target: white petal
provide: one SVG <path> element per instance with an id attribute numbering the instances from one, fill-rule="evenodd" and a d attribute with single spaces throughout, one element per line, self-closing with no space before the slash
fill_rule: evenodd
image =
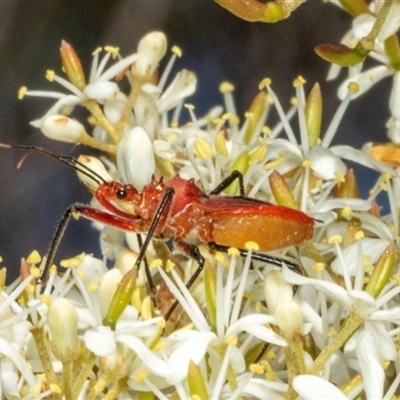
<path id="1" fill-rule="evenodd" d="M 6 396 L 4 398 L 10 399 L 21 399 L 20 395 L 18 385 L 19 378 L 16 372 L 2 366 L 0 373 L 0 378 L 1 382 L 0 387 L 1 387 L 0 392 L 0 396 L 1 394 L 1 390 L 3 390 Z M 2 395 L 1 398 L 3 399 Z"/>
<path id="2" fill-rule="evenodd" d="M 110 356 L 116 352 L 116 345 L 114 336 L 114 332 L 108 327 L 104 326 L 98 326 L 97 328 L 91 329 L 85 332 L 83 339 L 88 349 L 98 356 L 103 357 Z"/>
<path id="3" fill-rule="evenodd" d="M 347 398 L 336 386 L 322 378 L 312 375 L 300 375 L 296 376 L 293 382 L 293 386 L 296 392 L 300 395 L 302 399 L 311 400 L 347 400 Z"/>
<path id="4" fill-rule="evenodd" d="M 324 202 L 318 209 L 318 213 L 323 213 L 341 208 L 350 207 L 351 210 L 358 211 L 368 211 L 371 207 L 371 203 L 367 202 L 366 200 L 349 198 L 339 198 L 335 199 L 329 199 Z"/>
<path id="5" fill-rule="evenodd" d="M 394 75 L 393 80 L 393 84 L 389 102 L 389 107 L 392 115 L 395 119 L 399 120 L 400 118 L 400 72 L 396 72 Z M 399 139 L 394 143 L 399 143 Z"/>
<path id="6" fill-rule="evenodd" d="M 33 387 L 35 384 L 35 379 L 33 374 L 26 361 L 11 344 L 4 339 L 0 337 L 0 354 L 10 358 L 11 360 L 24 378 L 30 387 Z"/>
<path id="7" fill-rule="evenodd" d="M 400 3 L 395 1 L 392 4 L 385 21 L 378 35 L 378 40 L 382 42 L 390 36 L 394 34 L 399 30 L 400 24 Z"/>
<path id="8" fill-rule="evenodd" d="M 315 289 L 324 293 L 331 299 L 337 302 L 342 305 L 349 307 L 351 303 L 347 293 L 345 289 L 338 285 L 327 281 L 317 279 L 313 279 L 305 277 L 293 272 L 285 266 L 283 266 L 282 271 L 284 278 L 289 282 L 296 285 L 304 285 L 308 284 L 314 287 Z"/>
<path id="9" fill-rule="evenodd" d="M 117 342 L 125 345 L 136 353 L 136 354 L 143 362 L 150 371 L 159 376 L 166 377 L 170 376 L 173 372 L 167 363 L 160 358 L 155 355 L 141 340 L 135 337 L 128 335 L 117 335 L 116 340 Z M 187 375 L 187 369 L 186 372 Z"/>
<path id="10" fill-rule="evenodd" d="M 269 381 L 262 379 L 253 378 L 245 387 L 242 393 L 252 397 L 251 398 L 263 400 L 267 399 L 270 400 L 283 400 L 284 396 L 288 389 L 288 385 L 285 383 L 273 381 Z"/>
<path id="11" fill-rule="evenodd" d="M 83 93 L 86 97 L 90 99 L 101 100 L 106 99 L 118 92 L 120 87 L 114 82 L 105 81 L 107 82 L 99 82 L 88 84 L 85 88 Z"/>
<path id="12" fill-rule="evenodd" d="M 227 330 L 225 336 L 235 336 L 242 332 L 247 332 L 252 335 L 262 340 L 281 346 L 286 346 L 287 344 L 286 340 L 281 336 L 262 325 L 269 323 L 274 323 L 276 319 L 271 316 L 267 315 L 256 314 L 252 314 L 244 317 L 240 319 L 230 326 Z"/>
<path id="13" fill-rule="evenodd" d="M 196 89 L 197 79 L 196 75 L 192 72 L 187 70 L 183 70 L 178 73 L 174 80 L 168 87 L 164 92 L 157 102 L 157 107 L 160 114 L 169 110 L 173 108 L 179 104 L 183 99 L 193 94 Z"/>
<path id="14" fill-rule="evenodd" d="M 397 359 L 398 355 L 393 339 L 389 334 L 383 323 L 376 322 L 370 323 L 371 317 L 367 322 L 366 320 L 365 328 L 369 330 L 373 334 L 375 341 L 378 345 L 377 350 L 379 355 L 382 360 L 389 360 L 393 361 Z M 396 314 L 399 315 L 399 310 L 397 310 Z M 392 321 L 390 318 L 385 321 Z"/>
<path id="15" fill-rule="evenodd" d="M 368 329 L 364 329 L 358 337 L 356 348 L 356 352 L 358 360 L 359 361 L 364 383 L 364 387 L 367 399 L 383 399 L 383 387 L 385 379 L 385 375 L 377 349 L 380 344 L 376 342 L 374 337 Z"/>
<path id="16" fill-rule="evenodd" d="M 203 358 L 211 341 L 216 338 L 215 334 L 211 332 L 200 332 L 193 336 L 180 344 L 180 345 L 171 355 L 168 361 L 169 368 L 172 372 L 172 376 L 168 377 L 168 382 L 172 384 L 182 381 L 187 376 L 189 363 L 191 359 L 195 364 L 199 364 Z"/>
<path id="17" fill-rule="evenodd" d="M 311 168 L 318 177 L 325 180 L 331 180 L 336 178 L 336 172 L 344 176 L 346 172 L 346 167 L 342 160 L 338 157 L 330 150 L 326 148 L 319 146 L 314 146 L 308 153 L 307 157 L 312 163 Z"/>
<path id="18" fill-rule="evenodd" d="M 390 243 L 389 241 L 385 240 L 369 238 L 363 238 L 342 250 L 343 257 L 346 263 L 346 268 L 350 276 L 355 276 L 358 267 L 362 267 L 367 264 L 370 265 L 375 263 Z M 342 264 L 339 258 L 337 258 L 332 262 L 331 266 L 334 272 L 343 276 L 343 269 Z M 361 244 L 361 254 L 359 254 L 359 243 Z M 358 264 L 360 260 L 362 264 Z M 364 260 L 364 263 L 361 261 Z"/>
<path id="19" fill-rule="evenodd" d="M 379 81 L 387 76 L 391 75 L 393 73 L 386 65 L 381 65 L 365 71 L 355 76 L 349 78 L 344 81 L 340 86 L 338 92 L 338 96 L 342 101 L 348 93 L 348 86 L 350 82 L 355 82 L 358 84 L 360 89 L 358 93 L 353 94 L 352 99 L 354 99 L 365 93 L 367 91 L 375 84 Z"/>

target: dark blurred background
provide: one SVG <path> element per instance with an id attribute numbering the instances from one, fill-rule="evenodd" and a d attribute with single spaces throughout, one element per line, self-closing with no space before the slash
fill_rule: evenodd
<path id="1" fill-rule="evenodd" d="M 314 82 L 321 82 L 324 101 L 324 128 L 328 124 L 338 104 L 336 93 L 337 86 L 346 76 L 343 71 L 338 81 L 325 83 L 328 65 L 314 54 L 313 48 L 317 43 L 337 43 L 350 26 L 351 21 L 348 15 L 335 6 L 315 0 L 310 0 L 299 8 L 288 20 L 272 25 L 245 22 L 232 15 L 211 0 L 61 0 L 0 2 L 1 23 L 0 30 L 0 142 L 41 146 L 58 153 L 74 155 L 91 152 L 85 148 L 50 141 L 28 123 L 41 116 L 54 101 L 46 99 L 28 97 L 21 101 L 17 99 L 18 89 L 25 84 L 29 89 L 59 89 L 45 80 L 46 69 L 61 70 L 58 50 L 61 39 L 69 41 L 78 52 L 87 71 L 91 62 L 91 53 L 97 46 L 110 45 L 120 46 L 122 56 L 135 51 L 138 40 L 150 30 L 163 30 L 167 35 L 170 47 L 176 44 L 183 50 L 183 56 L 176 65 L 178 69 L 189 68 L 198 74 L 198 93 L 189 101 L 196 105 L 197 116 L 203 113 L 222 100 L 217 88 L 223 79 L 235 83 L 237 108 L 242 115 L 258 90 L 258 81 L 267 76 L 271 77 L 274 88 L 286 109 L 293 94 L 292 79 L 301 73 L 307 81 L 306 90 L 310 90 Z M 87 202 L 91 198 L 84 186 L 78 182 L 74 172 L 63 165 L 38 154 L 28 158 L 20 170 L 15 169 L 22 151 L 0 149 L 0 255 L 5 266 L 17 273 L 20 259 L 36 249 L 44 255 L 59 220 L 67 206 L 75 202 Z M 355 101 L 341 124 L 335 143 L 344 143 L 359 147 L 367 141 L 382 141 L 386 139 L 384 124 L 388 117 L 387 103 L 390 84 L 389 80 L 378 84 L 369 94 Z M 91 230 L 90 223 L 82 221 L 71 223 L 56 259 L 72 256 L 79 252 L 92 250 L 98 255 L 98 235 Z M 372 184 L 370 175 L 362 170 L 364 194 Z"/>

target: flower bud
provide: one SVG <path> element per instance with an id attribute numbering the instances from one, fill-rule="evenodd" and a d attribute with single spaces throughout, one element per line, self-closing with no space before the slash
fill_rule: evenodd
<path id="1" fill-rule="evenodd" d="M 83 164 L 83 165 L 88 168 L 84 170 L 88 172 L 88 174 L 80 172 L 81 171 L 77 170 L 78 179 L 90 188 L 95 191 L 99 185 L 98 180 L 94 175 L 99 175 L 104 181 L 111 182 L 113 179 L 105 168 L 104 164 L 96 157 L 84 155 L 80 155 L 77 159 L 79 163 Z M 95 178 L 93 179 L 89 176 L 92 171 Z"/>
<path id="2" fill-rule="evenodd" d="M 160 61 L 165 54 L 167 46 L 167 40 L 163 32 L 155 31 L 144 36 L 139 42 L 137 52 L 140 57 L 136 62 L 134 66 L 134 75 L 140 77 L 144 79 L 150 79 L 158 65 Z"/>
<path id="3" fill-rule="evenodd" d="M 278 204 L 289 208 L 296 209 L 298 208 L 292 192 L 289 186 L 283 177 L 278 171 L 274 170 L 269 177 L 269 181 L 272 192 L 277 203 Z"/>
<path id="4" fill-rule="evenodd" d="M 75 358 L 78 345 L 78 315 L 74 306 L 66 298 L 56 298 L 49 307 L 47 314 L 47 320 L 50 331 L 52 349 L 56 357 L 62 362 L 69 361 Z"/>
<path id="5" fill-rule="evenodd" d="M 281 301 L 291 301 L 293 297 L 293 286 L 284 280 L 280 271 L 272 270 L 266 277 L 264 281 L 264 291 L 267 304 L 270 311 L 274 314 L 277 303 Z"/>
<path id="6" fill-rule="evenodd" d="M 98 294 L 99 303 L 102 317 L 104 318 L 106 314 L 112 299 L 123 276 L 122 272 L 119 269 L 115 268 L 110 270 L 103 275 L 99 285 Z"/>
<path id="7" fill-rule="evenodd" d="M 298 336 L 303 334 L 303 315 L 301 310 L 298 304 L 293 301 L 281 301 L 276 304 L 274 314 L 275 318 L 280 329 L 284 337 L 288 339 L 294 339 L 298 338 Z"/>
<path id="8" fill-rule="evenodd" d="M 142 127 L 135 127 L 125 135 L 118 145 L 117 152 L 117 165 L 119 174 L 123 182 L 132 184 L 138 191 L 142 190 L 144 186 L 150 182 L 151 178 L 155 171 L 155 160 L 152 143 L 148 134 Z"/>
<path id="9" fill-rule="evenodd" d="M 64 70 L 70 82 L 75 86 L 81 91 L 85 88 L 86 85 L 85 78 L 80 59 L 74 49 L 70 44 L 63 40 L 61 43 L 60 52 L 61 59 Z"/>
<path id="10" fill-rule="evenodd" d="M 84 126 L 77 121 L 73 119 L 66 117 L 62 115 L 53 115 L 44 118 L 41 123 L 40 128 L 43 134 L 47 137 L 54 140 L 70 143 L 78 143 L 82 140 L 86 133 Z"/>

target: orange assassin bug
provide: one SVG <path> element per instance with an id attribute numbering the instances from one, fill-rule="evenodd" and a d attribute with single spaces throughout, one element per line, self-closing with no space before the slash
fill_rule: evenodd
<path id="1" fill-rule="evenodd" d="M 196 244 L 200 242 L 206 243 L 211 249 L 225 251 L 231 247 L 237 247 L 242 256 L 246 256 L 245 243 L 252 240 L 257 243 L 261 252 L 266 252 L 300 244 L 312 238 L 314 229 L 314 220 L 300 211 L 245 197 L 243 178 L 241 172 L 235 171 L 217 186 L 214 190 L 207 194 L 196 185 L 193 179 L 189 180 L 183 179 L 179 175 L 167 180 L 155 178 L 139 192 L 131 185 L 114 181 L 110 183 L 73 157 L 60 156 L 40 148 L 31 146 L 0 144 L 0 147 L 22 149 L 28 150 L 27 155 L 32 152 L 40 152 L 60 161 L 89 177 L 98 185 L 94 195 L 107 212 L 86 205 L 74 204 L 67 209 L 55 233 L 41 278 L 44 283 L 64 232 L 72 215 L 76 214 L 123 230 L 147 234 L 136 263 L 138 267 L 145 257 L 145 251 L 152 237 L 163 239 L 173 239 L 178 248 L 198 262 L 198 268 L 186 284 L 189 289 L 202 270 L 205 261 Z M 261 253 L 253 253 L 251 258 L 279 266 L 284 263 L 290 268 L 299 271 L 298 265 L 286 260 Z M 225 196 L 220 193 L 235 181 L 239 180 L 240 196 Z M 164 317 L 166 321 L 177 305 L 176 301 Z M 150 272 L 146 271 L 151 286 Z"/>

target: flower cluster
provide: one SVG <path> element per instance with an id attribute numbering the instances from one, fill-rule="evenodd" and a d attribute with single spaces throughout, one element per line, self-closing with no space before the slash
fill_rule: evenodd
<path id="1" fill-rule="evenodd" d="M 140 41 L 136 53 L 122 58 L 116 48 L 96 49 L 88 78 L 77 54 L 71 45 L 62 41 L 60 52 L 65 79 L 49 70 L 45 76 L 61 86 L 64 92 L 20 90 L 20 96 L 55 97 L 56 103 L 40 118 L 31 123 L 50 139 L 90 146 L 105 153 L 101 160 L 85 155 L 76 160 L 61 159 L 77 170 L 79 178 L 95 194 L 91 206 L 73 210 L 92 220 L 100 235 L 102 260 L 85 253 L 61 262 L 62 274 L 52 263 L 34 252 L 21 263 L 19 280 L 5 286 L 5 269 L 1 270 L 0 337 L 0 396 L 9 399 L 114 399 L 119 398 L 197 399 L 342 398 L 392 399 L 399 391 L 400 280 L 397 253 L 400 199 L 398 170 L 365 152 L 343 145 L 331 145 L 349 103 L 365 88 L 360 70 L 340 90 L 342 101 L 329 125 L 323 130 L 321 124 L 323 109 L 321 89 L 316 83 L 306 96 L 304 77 L 294 79 L 296 97 L 286 112 L 267 77 L 260 82 L 259 91 L 243 118 L 236 112 L 232 84 L 226 81 L 219 86 L 224 102 L 200 118 L 187 98 L 196 91 L 196 74 L 184 69 L 171 78 L 172 67 L 181 53 L 176 46 L 159 76 L 159 65 L 169 48 L 164 33 L 152 31 Z M 199 192 L 205 204 L 210 192 L 217 197 L 215 216 L 220 223 L 233 219 L 222 234 L 229 246 L 211 249 L 202 239 L 196 214 L 181 225 L 192 224 L 192 231 L 162 229 L 175 217 L 168 208 L 172 201 L 156 194 L 178 174 L 191 193 L 169 192 L 179 197 L 181 210 L 192 207 L 191 200 Z M 254 229 L 261 214 L 239 214 L 245 201 L 242 191 L 258 206 L 280 211 L 266 229 L 294 237 L 295 246 L 283 247 L 280 234 L 270 239 L 271 256 L 263 257 L 256 242 L 248 240 L 240 250 L 229 245 L 229 239 Z M 345 165 L 348 160 L 374 170 L 380 178 L 372 185 L 368 199 L 360 198 L 355 173 Z M 387 195 L 390 211 L 383 216 L 375 198 L 382 192 Z M 75 107 L 84 107 L 91 115 L 85 123 L 72 118 Z M 312 226 L 312 236 L 297 227 L 300 219 Z M 269 112 L 276 112 L 280 121 L 276 126 L 268 126 Z M 236 210 L 227 207 L 225 196 L 236 197 Z M 191 279 L 202 259 L 205 267 L 196 280 Z M 164 235 L 163 239 L 176 239 L 172 247 L 154 239 Z M 394 8 L 392 20 L 400 21 L 400 11 Z M 392 25 L 385 31 L 390 36 L 399 28 Z M 371 23 L 374 13 L 362 16 Z M 398 110 L 393 99 L 393 119 Z M 383 50 L 378 41 L 376 54 Z M 227 209 L 222 219 L 218 212 Z M 225 181 L 233 173 L 236 179 Z"/>

